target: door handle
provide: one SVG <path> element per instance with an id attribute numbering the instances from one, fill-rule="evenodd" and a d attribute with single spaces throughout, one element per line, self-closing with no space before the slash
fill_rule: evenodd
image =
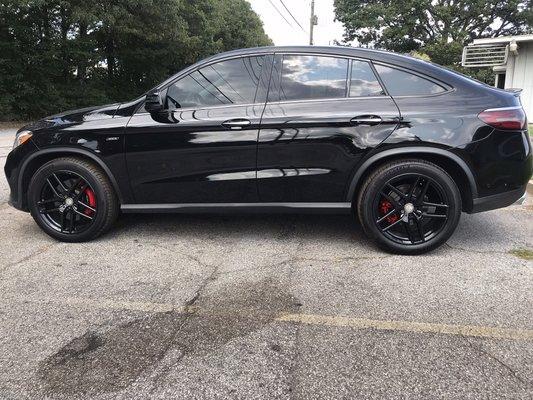
<path id="1" fill-rule="evenodd" d="M 250 125 L 251 121 L 247 119 L 239 118 L 235 119 L 231 119 L 226 121 L 222 123 L 222 126 L 234 130 L 238 130 Z"/>
<path id="2" fill-rule="evenodd" d="M 355 125 L 369 125 L 371 126 L 380 124 L 382 122 L 382 118 L 380 116 L 372 115 L 360 115 L 362 116 L 357 116 L 351 119 L 350 122 Z"/>

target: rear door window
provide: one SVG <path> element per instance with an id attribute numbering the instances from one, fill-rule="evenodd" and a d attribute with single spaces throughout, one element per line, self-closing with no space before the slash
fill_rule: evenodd
<path id="1" fill-rule="evenodd" d="M 279 90 L 271 90 L 272 96 L 268 97 L 270 101 L 323 99 L 334 98 L 342 98 L 346 96 L 347 86 L 348 60 L 343 58 L 322 56 L 302 55 L 284 55 L 282 59 L 281 66 L 275 65 L 275 71 L 281 67 L 281 78 L 279 86 Z"/>
<path id="2" fill-rule="evenodd" d="M 395 96 L 429 95 L 444 92 L 446 89 L 442 86 L 435 83 L 429 80 L 402 70 L 381 65 L 374 65 L 386 88 L 390 95 Z"/>

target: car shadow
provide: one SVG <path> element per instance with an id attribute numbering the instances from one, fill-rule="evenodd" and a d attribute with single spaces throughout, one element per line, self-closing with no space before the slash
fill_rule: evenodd
<path id="1" fill-rule="evenodd" d="M 111 236 L 120 236 L 125 235 L 148 237 L 152 235 L 168 239 L 183 235 L 207 239 L 248 237 L 260 240 L 302 239 L 308 241 L 327 241 L 335 240 L 338 244 L 346 243 L 367 245 L 375 248 L 372 242 L 366 237 L 359 222 L 351 215 L 295 214 L 123 214 L 119 220 L 117 228 L 111 232 Z M 515 229 L 512 221 L 496 213 L 491 212 L 483 215 L 479 214 L 469 215 L 463 214 L 457 229 L 448 241 L 448 246 L 483 251 L 496 247 L 503 249 L 512 247 L 523 235 Z"/>
<path id="2" fill-rule="evenodd" d="M 118 231 L 136 234 L 178 235 L 182 233 L 209 237 L 220 236 L 252 236 L 256 238 L 270 238 L 313 237 L 317 240 L 334 238 L 349 241 L 368 241 L 359 224 L 351 215 L 283 214 L 145 214 L 123 214 L 118 222 Z"/>

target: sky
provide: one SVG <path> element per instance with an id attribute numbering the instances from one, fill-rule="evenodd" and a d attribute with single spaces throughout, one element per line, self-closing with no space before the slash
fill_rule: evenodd
<path id="1" fill-rule="evenodd" d="M 309 44 L 309 27 L 311 0 L 246 0 L 251 4 L 254 11 L 259 15 L 263 22 L 265 31 L 273 41 L 275 45 L 305 45 Z M 334 22 L 334 13 L 333 0 L 315 0 L 315 14 L 318 18 L 318 24 L 314 28 L 314 45 L 334 45 L 334 40 L 342 41 L 343 25 L 339 22 Z M 282 1 L 303 28 L 301 29 L 284 7 Z M 276 9 L 276 8 L 284 15 L 288 22 L 286 22 Z"/>

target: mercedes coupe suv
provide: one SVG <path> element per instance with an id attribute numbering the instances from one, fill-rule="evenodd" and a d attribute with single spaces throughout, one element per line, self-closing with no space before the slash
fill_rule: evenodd
<path id="1" fill-rule="evenodd" d="M 92 240 L 109 229 L 120 213 L 253 211 L 274 212 L 336 212 L 358 217 L 365 233 L 380 246 L 395 253 L 412 254 L 426 252 L 444 243 L 455 230 L 462 212 L 474 213 L 508 206 L 523 197 L 532 171 L 531 145 L 518 91 L 502 91 L 425 61 L 384 51 L 335 47 L 261 47 L 218 54 L 186 68 L 134 101 L 66 112 L 30 124 L 18 131 L 14 146 L 7 159 L 5 169 L 11 190 L 10 205 L 28 212 L 48 235 L 67 242 Z"/>

